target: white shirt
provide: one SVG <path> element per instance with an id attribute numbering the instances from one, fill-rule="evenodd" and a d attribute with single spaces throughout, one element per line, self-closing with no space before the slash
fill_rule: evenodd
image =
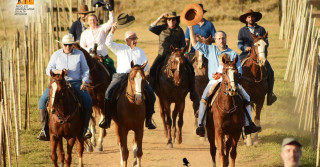
<path id="1" fill-rule="evenodd" d="M 106 23 L 101 25 L 97 28 L 93 30 L 92 30 L 89 28 L 82 32 L 80 39 L 80 46 L 89 52 L 90 48 L 93 48 L 95 43 L 99 44 L 98 45 L 97 50 L 97 54 L 100 55 L 105 56 L 108 54 L 108 50 L 106 49 L 105 42 L 106 37 L 110 30 L 112 25 L 115 21 L 114 15 L 113 12 L 109 12 L 109 19 Z"/>
<path id="2" fill-rule="evenodd" d="M 145 53 L 143 50 L 137 47 L 131 49 L 131 47 L 125 44 L 120 44 L 113 42 L 113 34 L 111 33 L 107 36 L 106 43 L 107 47 L 117 56 L 117 73 L 129 73 L 131 68 L 131 61 L 133 61 L 135 65 L 138 64 L 138 65 L 142 65 L 146 62 L 148 61 Z M 149 62 L 144 69 L 144 71 L 148 70 L 149 66 Z"/>

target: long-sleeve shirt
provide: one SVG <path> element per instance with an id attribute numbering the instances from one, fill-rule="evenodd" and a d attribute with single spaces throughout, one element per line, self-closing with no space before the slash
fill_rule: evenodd
<path id="1" fill-rule="evenodd" d="M 117 56 L 117 73 L 129 73 L 131 69 L 131 60 L 135 64 L 141 65 L 148 61 L 146 55 L 144 51 L 138 47 L 131 49 L 131 47 L 125 44 L 120 44 L 113 42 L 113 34 L 111 33 L 107 36 L 106 43 L 107 47 Z M 146 67 L 145 66 L 144 71 L 148 70 L 149 66 L 149 62 Z"/>
<path id="2" fill-rule="evenodd" d="M 98 45 L 97 50 L 97 54 L 103 56 L 104 56 L 108 55 L 108 51 L 105 45 L 105 43 L 106 37 L 110 30 L 112 25 L 115 21 L 114 14 L 111 12 L 109 12 L 109 19 L 106 23 L 101 25 L 97 28 L 93 30 L 89 28 L 82 32 L 80 40 L 80 46 L 89 52 L 90 49 L 93 48 L 95 43 L 99 44 Z"/>
<path id="3" fill-rule="evenodd" d="M 248 46 L 249 47 L 253 46 L 254 42 L 253 39 L 251 35 L 251 33 L 257 36 L 262 36 L 266 34 L 266 33 L 265 29 L 257 24 L 255 26 L 251 28 L 250 26 L 250 29 L 247 25 L 243 27 L 239 30 L 238 39 L 238 47 L 243 53 L 241 54 L 247 54 L 249 53 L 245 50 Z M 268 40 L 268 38 L 266 38 L 267 47 L 269 45 Z"/>
<path id="4" fill-rule="evenodd" d="M 81 22 L 79 17 L 78 20 L 73 23 L 69 31 L 70 34 L 73 34 L 74 38 L 75 41 L 80 40 L 81 33 L 86 29 L 84 25 L 85 24 Z"/>
<path id="5" fill-rule="evenodd" d="M 75 49 L 74 48 L 70 54 L 65 54 L 62 49 L 57 50 L 59 51 L 54 52 L 52 56 L 46 69 L 46 74 L 50 76 L 50 69 L 54 72 L 57 70 L 69 69 L 66 77 L 64 78 L 67 80 L 81 80 L 87 82 L 85 83 L 90 83 L 89 76 L 89 68 L 86 61 L 84 54 L 79 50 Z"/>
<path id="6" fill-rule="evenodd" d="M 203 37 L 208 38 L 211 34 L 211 37 L 215 37 L 214 36 L 216 32 L 216 30 L 212 22 L 208 21 L 204 19 L 204 22 L 202 26 L 201 26 L 198 24 L 197 23 L 194 27 L 193 25 L 194 33 L 196 36 L 197 34 L 202 36 Z M 188 26 L 186 30 L 185 38 L 190 40 L 190 31 Z M 193 53 L 195 52 L 194 48 L 192 46 L 190 52 Z"/>
<path id="7" fill-rule="evenodd" d="M 185 38 L 184 33 L 181 27 L 179 26 L 174 27 L 176 28 L 171 29 L 167 27 L 167 25 L 163 24 L 165 25 L 159 25 L 157 26 L 151 25 L 149 28 L 150 31 L 157 35 L 159 35 L 159 47 L 158 54 L 162 56 L 163 55 L 170 55 L 171 53 L 171 51 L 170 46 L 173 45 L 173 47 L 177 48 L 181 48 L 185 47 L 186 43 L 185 42 Z"/>
<path id="8" fill-rule="evenodd" d="M 194 49 L 201 51 L 205 56 L 208 60 L 208 76 L 209 80 L 211 80 L 213 79 L 212 74 L 214 74 L 218 72 L 221 72 L 221 69 L 219 69 L 219 66 L 221 66 L 219 62 L 219 56 L 224 53 L 229 55 L 230 57 L 230 61 L 234 60 L 238 55 L 236 52 L 231 49 L 227 47 L 227 49 L 223 51 L 220 51 L 217 46 L 213 45 L 207 45 L 203 43 L 197 42 L 196 46 L 194 46 Z M 239 57 L 236 65 L 237 68 L 239 73 L 242 74 L 242 69 Z"/>

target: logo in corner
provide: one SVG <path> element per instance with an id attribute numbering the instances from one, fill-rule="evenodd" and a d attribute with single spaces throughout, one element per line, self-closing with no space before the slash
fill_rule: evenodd
<path id="1" fill-rule="evenodd" d="M 34 0 L 18 0 L 17 5 L 34 5 Z"/>
<path id="2" fill-rule="evenodd" d="M 34 0 L 17 0 L 17 2 L 15 10 L 15 15 L 27 15 L 27 11 L 30 10 L 34 10 Z"/>

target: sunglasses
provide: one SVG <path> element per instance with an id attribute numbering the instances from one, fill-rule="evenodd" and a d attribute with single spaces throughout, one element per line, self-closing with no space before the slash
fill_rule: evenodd
<path id="1" fill-rule="evenodd" d="M 127 39 L 134 40 L 138 40 L 138 37 L 131 37 Z"/>
<path id="2" fill-rule="evenodd" d="M 176 19 L 174 18 L 169 18 L 166 20 L 171 21 L 176 21 Z"/>
<path id="3" fill-rule="evenodd" d="M 65 47 L 69 46 L 70 47 L 74 44 L 64 44 Z"/>

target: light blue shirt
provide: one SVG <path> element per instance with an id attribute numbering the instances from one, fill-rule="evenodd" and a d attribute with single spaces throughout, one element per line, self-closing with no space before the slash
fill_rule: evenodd
<path id="1" fill-rule="evenodd" d="M 219 55 L 223 54 L 224 53 L 230 55 L 230 61 L 233 61 L 238 55 L 236 52 L 231 49 L 227 47 L 227 49 L 221 52 L 216 45 L 207 45 L 203 43 L 197 42 L 196 46 L 194 46 L 195 49 L 201 51 L 205 56 L 208 60 L 208 76 L 209 80 L 211 80 L 213 79 L 212 74 L 214 74 L 217 72 L 220 65 L 219 60 Z M 242 74 L 242 69 L 239 57 L 238 56 L 238 60 L 236 64 L 239 73 Z"/>
<path id="2" fill-rule="evenodd" d="M 57 70 L 68 69 L 68 72 L 66 77 L 64 78 L 67 80 L 81 80 L 87 82 L 85 83 L 90 83 L 89 76 L 89 68 L 86 61 L 85 57 L 82 51 L 75 49 L 74 48 L 70 54 L 65 54 L 62 49 L 57 50 L 59 51 L 54 52 L 52 56 L 46 69 L 46 74 L 50 76 L 50 71 L 51 69 L 54 73 L 56 69 Z"/>

